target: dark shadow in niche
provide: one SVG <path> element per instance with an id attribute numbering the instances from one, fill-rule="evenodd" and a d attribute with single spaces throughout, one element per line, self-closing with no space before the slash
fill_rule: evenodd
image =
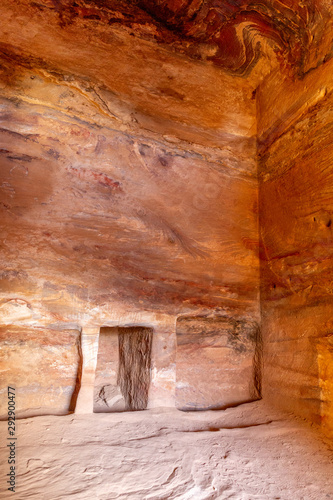
<path id="1" fill-rule="evenodd" d="M 253 337 L 253 341 L 255 345 L 255 349 L 253 359 L 253 387 L 251 395 L 254 399 L 262 399 L 262 374 L 263 352 L 263 343 L 261 330 L 258 324 L 254 331 Z"/>
<path id="2" fill-rule="evenodd" d="M 78 364 L 76 381 L 73 393 L 72 394 L 69 407 L 69 412 L 72 413 L 75 411 L 77 399 L 81 386 L 82 375 L 83 363 L 83 359 L 81 343 L 81 334 L 77 341 L 78 359 Z"/>
<path id="3" fill-rule="evenodd" d="M 119 356 L 119 366 L 117 382 L 124 397 L 127 411 L 139 410 L 143 410 L 147 408 L 148 400 L 148 393 L 150 384 L 151 372 L 151 355 L 153 331 L 150 327 L 118 327 Z"/>

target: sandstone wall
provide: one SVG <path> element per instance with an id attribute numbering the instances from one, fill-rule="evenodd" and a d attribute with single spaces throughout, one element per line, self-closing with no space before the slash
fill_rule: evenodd
<path id="1" fill-rule="evenodd" d="M 331 376 L 333 327 L 332 316 L 333 293 L 332 254 L 333 178 L 333 84 L 332 77 L 333 65 L 331 61 L 310 74 L 301 81 L 282 80 L 280 73 L 272 74 L 261 86 L 258 93 L 258 144 L 260 187 L 259 192 L 261 246 L 261 301 L 265 367 L 263 384 L 264 398 L 322 424 L 327 429 L 332 428 L 332 380 Z"/>
<path id="2" fill-rule="evenodd" d="M 102 412 L 144 410 L 148 405 L 149 392 L 151 385 L 151 356 L 153 336 L 153 329 L 145 327 L 131 327 L 103 328 L 100 333 L 97 364 L 94 388 L 94 412 Z"/>
<path id="3" fill-rule="evenodd" d="M 61 331 L 44 328 L 12 327 L 0 327 L 0 418 L 7 418 L 7 386 L 15 388 L 15 401 L 16 417 L 23 417 L 47 414 L 66 414 L 75 408 L 77 394 L 79 389 L 79 377 L 82 361 L 80 349 L 80 332 L 76 330 L 65 330 Z"/>
<path id="4" fill-rule="evenodd" d="M 105 94 L 109 114 L 105 117 L 92 91 L 87 97 L 73 75 L 65 74 L 56 82 L 44 71 L 15 66 L 21 73 L 8 83 L 4 77 L 1 101 L 1 203 L 3 230 L 3 271 L 1 277 L 3 296 L 12 300 L 11 305 L 6 301 L 3 312 L 8 314 L 16 299 L 27 302 L 15 302 L 15 313 L 21 308 L 22 315 L 48 322 L 61 321 L 87 322 L 107 318 L 111 304 L 134 310 L 149 309 L 175 314 L 184 309 L 221 307 L 231 314 L 258 314 L 257 185 L 255 174 L 254 102 L 248 101 L 248 93 L 213 68 L 210 83 L 199 79 L 206 69 L 203 65 L 194 65 L 186 72 L 198 74 L 197 84 L 202 90 L 202 98 L 193 110 L 188 108 L 188 101 L 197 97 L 188 89 L 183 108 L 183 122 L 194 121 L 195 110 L 202 107 L 215 123 L 215 147 L 207 147 L 205 133 L 213 134 L 209 126 L 195 129 L 195 145 L 183 137 L 188 128 L 176 116 L 174 122 L 180 130 L 170 129 L 169 122 L 164 120 L 164 136 L 126 122 L 136 110 L 126 108 L 126 116 L 109 117 L 121 104 L 120 100 Z M 209 110 L 213 105 L 228 108 L 231 117 L 219 116 L 219 124 Z M 183 99 L 166 96 L 170 106 L 182 106 Z M 185 72 L 180 66 L 183 62 L 171 60 L 173 71 Z M 237 111 L 229 99 L 231 94 L 240 101 Z M 215 88 L 210 99 L 208 85 Z M 7 77 L 11 70 L 7 65 Z"/>
<path id="5" fill-rule="evenodd" d="M 261 398 L 261 359 L 262 349 L 259 325 L 254 322 L 238 321 L 225 317 L 187 317 L 179 317 L 177 323 L 176 389 L 176 406 L 182 410 L 221 409 Z"/>
<path id="6" fill-rule="evenodd" d="M 148 406 L 174 403 L 175 377 L 175 322 L 178 315 L 216 311 L 231 319 L 259 321 L 259 281 L 255 104 L 252 84 L 242 79 L 235 79 L 214 66 L 191 60 L 148 41 L 135 38 L 123 28 L 106 26 L 91 30 L 91 25 L 71 23 L 60 28 L 58 15 L 50 8 L 41 14 L 32 4 L 18 16 L 4 2 L 3 22 L 12 27 L 1 42 L 0 123 L 1 258 L 1 324 L 24 327 L 71 328 L 143 325 L 154 329 L 151 387 Z M 89 369 L 90 394 L 94 364 Z"/>

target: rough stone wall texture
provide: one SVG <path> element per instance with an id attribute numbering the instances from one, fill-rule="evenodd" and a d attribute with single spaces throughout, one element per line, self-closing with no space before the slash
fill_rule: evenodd
<path id="1" fill-rule="evenodd" d="M 16 413 L 18 417 L 24 417 L 47 414 L 65 414 L 74 410 L 79 380 L 81 358 L 80 353 L 80 332 L 76 330 L 68 330 L 60 331 L 43 328 L 37 328 L 15 327 L 0 327 L 0 418 L 6 418 L 8 410 L 7 405 L 7 385 L 15 388 Z"/>
<path id="2" fill-rule="evenodd" d="M 74 59 L 78 52 L 76 45 L 72 43 L 70 52 L 64 50 L 64 45 L 74 38 L 93 57 L 90 61 L 91 68 L 96 67 L 94 55 L 90 50 L 91 45 L 107 47 L 124 33 L 134 35 L 137 39 L 133 45 L 138 46 L 137 41 L 153 42 L 156 48 L 164 48 L 193 60 L 207 61 L 209 65 L 219 66 L 231 74 L 243 77 L 253 76 L 259 68 L 259 74 L 270 70 L 276 63 L 280 63 L 284 71 L 299 76 L 316 67 L 332 55 L 331 36 L 333 8 L 331 2 L 324 0 L 290 0 L 287 4 L 278 0 L 265 0 L 261 3 L 245 0 L 232 2 L 168 0 L 139 0 L 134 2 L 114 0 L 78 0 L 74 2 L 70 0 L 2 0 L 1 12 L 4 25 L 16 28 L 3 30 L 3 42 L 9 45 L 21 47 L 27 39 L 39 49 L 38 58 L 42 55 L 51 39 L 57 38 L 59 50 L 58 58 L 65 60 Z M 132 61 L 133 66 L 141 60 L 137 56 L 141 48 L 133 53 L 136 60 Z M 119 54 L 115 54 L 115 62 L 119 61 Z M 55 51 L 57 47 L 47 47 Z M 121 48 L 126 51 L 125 43 Z M 83 63 L 79 59 L 78 66 Z"/>
<path id="3" fill-rule="evenodd" d="M 333 159 L 333 65 L 331 61 L 309 74 L 303 81 L 289 81 L 277 73 L 272 75 L 262 84 L 258 93 L 258 144 L 260 184 L 259 195 L 261 246 L 261 301 L 265 367 L 263 391 L 265 397 L 332 430 L 332 383 L 330 373 L 333 360 L 331 344 L 332 332 L 333 276 L 332 271 Z"/>
<path id="4" fill-rule="evenodd" d="M 176 406 L 182 410 L 219 409 L 261 398 L 261 345 L 259 327 L 255 322 L 238 321 L 225 317 L 218 317 L 179 317 L 177 323 L 176 391 Z"/>
<path id="5" fill-rule="evenodd" d="M 236 79 L 215 65 L 201 61 L 131 32 L 126 26 L 108 25 L 78 16 L 68 21 L 65 10 L 53 8 L 50 2 L 33 3 L 4 1 L 0 7 L 7 34 L 0 34 L 0 163 L 1 255 L 2 259 L 0 308 L 1 324 L 73 328 L 109 325 L 145 324 L 153 327 L 156 334 L 152 348 L 151 388 L 148 407 L 174 404 L 175 372 L 175 318 L 180 314 L 206 313 L 213 310 L 236 320 L 259 320 L 259 283 L 258 232 L 254 81 Z"/>
<path id="6" fill-rule="evenodd" d="M 1 3 L 2 22 L 8 32 L 0 35 L 0 190 L 1 230 L 0 324 L 54 327 L 75 327 L 146 323 L 157 327 L 152 353 L 151 389 L 148 407 L 174 404 L 175 374 L 174 360 L 175 344 L 174 318 L 179 314 L 217 310 L 233 318 L 259 318 L 259 283 L 258 234 L 254 84 L 232 76 L 214 65 L 196 60 L 141 36 L 135 36 L 123 26 L 105 24 L 78 16 L 69 21 L 60 1 L 58 10 L 48 3 L 6 2 Z"/>
<path id="7" fill-rule="evenodd" d="M 331 248 L 332 181 L 331 176 L 332 81 L 331 46 L 332 6 L 321 0 L 306 2 L 292 1 L 289 8 L 279 2 L 228 4 L 169 2 L 105 2 L 4 0 L 0 7 L 3 29 L 0 34 L 0 167 L 1 250 L 0 301 L 1 324 L 43 328 L 118 325 L 147 316 L 160 328 L 152 353 L 151 405 L 174 401 L 174 331 L 169 325 L 180 315 L 220 314 L 231 324 L 259 322 L 258 195 L 256 152 L 257 111 L 261 217 L 262 311 L 266 344 L 265 392 L 283 405 L 330 425 L 331 297 L 332 293 Z M 270 70 L 274 70 L 259 89 L 256 109 L 256 88 L 259 80 Z M 60 345 L 61 332 L 52 338 Z"/>
<path id="8" fill-rule="evenodd" d="M 148 319 L 147 323 L 159 329 L 152 350 L 152 379 L 149 406 L 174 403 L 175 369 L 175 318 L 180 315 L 219 314 L 232 322 L 259 322 L 259 284 L 256 134 L 258 128 L 261 227 L 262 299 L 266 363 L 264 393 L 292 409 L 331 427 L 331 320 L 332 272 L 331 268 L 332 158 L 332 4 L 322 0 L 291 1 L 289 7 L 275 0 L 258 4 L 249 1 L 229 3 L 168 1 L 110 2 L 93 1 L 3 0 L 0 7 L 3 29 L 0 35 L 0 167 L 1 250 L 0 301 L 1 324 L 77 328 L 83 325 L 116 325 Z M 256 93 L 257 83 L 270 71 L 269 75 Z"/>
<path id="9" fill-rule="evenodd" d="M 101 328 L 99 338 L 97 365 L 96 367 L 94 391 L 94 412 L 125 411 L 125 401 L 120 388 L 117 382 L 117 378 L 119 370 L 119 352 L 118 329 L 116 326 L 111 328 Z"/>
<path id="10" fill-rule="evenodd" d="M 113 61 L 118 45 L 105 49 L 103 43 L 94 47 L 94 55 L 80 54 L 85 66 L 78 70 L 78 57 L 64 70 L 63 65 L 46 67 L 34 59 L 16 61 L 14 70 L 10 56 L 3 56 L 1 100 L 1 205 L 3 228 L 2 310 L 4 317 L 27 318 L 42 324 L 65 321 L 86 323 L 97 319 L 103 324 L 112 310 L 126 306 L 127 310 L 147 309 L 173 314 L 204 308 L 220 307 L 230 314 L 258 314 L 258 265 L 257 192 L 255 149 L 255 102 L 251 98 L 251 85 L 234 79 L 216 68 L 186 60 L 166 51 L 162 55 L 147 43 L 142 46 L 141 62 L 146 59 L 145 76 L 133 65 L 133 46 L 128 47 L 131 63 L 125 57 L 117 66 Z M 95 67 L 96 83 L 89 72 L 92 59 L 108 65 L 108 82 Z M 147 103 L 145 109 L 131 93 L 132 105 L 127 103 L 125 95 L 128 82 Z M 53 48 L 57 40 L 51 38 L 46 47 Z M 123 34 L 124 43 L 134 38 Z M 8 303 L 9 297 L 22 302 Z M 69 45 L 61 49 L 69 54 Z M 83 51 L 84 43 L 75 49 Z M 170 82 L 167 92 L 161 91 Z"/>
<path id="11" fill-rule="evenodd" d="M 151 370 L 153 335 L 153 328 L 134 326 L 124 327 L 102 328 L 100 333 L 94 395 L 94 412 L 104 412 L 136 410 L 142 410 L 147 408 L 149 391 L 151 384 Z"/>
<path id="12" fill-rule="evenodd" d="M 150 384 L 148 396 L 148 408 L 165 407 L 173 407 L 175 403 L 176 357 L 176 318 L 165 316 L 164 318 L 144 315 L 130 315 L 113 320 L 115 325 L 133 319 L 128 323 L 138 325 L 146 324 L 154 331 L 151 352 L 151 361 Z M 117 381 L 119 369 L 119 355 L 118 326 L 100 328 L 98 355 L 95 378 L 94 401 L 94 412 L 125 411 L 125 402 Z"/>
<path id="13" fill-rule="evenodd" d="M 118 330 L 119 352 L 119 368 L 117 381 L 125 400 L 126 410 L 143 410 L 147 408 L 149 391 L 151 378 L 151 355 L 153 336 L 153 329 L 145 327 L 120 327 Z"/>

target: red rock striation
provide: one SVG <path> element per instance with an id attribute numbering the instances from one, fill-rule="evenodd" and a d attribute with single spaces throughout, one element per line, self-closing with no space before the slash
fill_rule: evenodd
<path id="1" fill-rule="evenodd" d="M 258 99 L 259 109 L 259 143 L 261 266 L 262 325 L 265 342 L 265 361 L 264 396 L 327 427 L 332 427 L 332 384 L 330 373 L 333 361 L 332 354 L 332 231 L 331 222 L 333 211 L 332 153 L 333 111 L 332 61 L 308 76 L 305 80 L 290 87 L 288 80 L 282 81 L 279 74 L 274 74 L 261 86 Z"/>
<path id="2" fill-rule="evenodd" d="M 0 35 L 0 130 L 1 287 L 0 308 L 3 332 L 14 327 L 44 341 L 51 331 L 57 345 L 61 346 L 64 330 L 81 331 L 83 361 L 71 360 L 71 393 L 76 394 L 78 380 L 87 385 L 79 400 L 79 413 L 109 399 L 100 390 L 104 371 L 97 362 L 116 364 L 119 349 L 109 345 L 97 358 L 99 327 L 144 327 L 153 329 L 148 407 L 177 403 L 180 407 L 230 404 L 258 396 L 261 382 L 261 322 L 265 364 L 263 396 L 332 429 L 331 265 L 332 187 L 331 175 L 332 139 L 332 5 L 324 0 L 291 1 L 144 0 L 130 1 L 76 0 L 2 0 L 0 10 L 3 29 Z M 240 325 L 247 347 L 242 354 L 223 341 L 234 336 L 234 325 Z M 175 326 L 179 317 L 197 318 L 193 345 L 188 331 Z M 207 318 L 215 318 L 212 353 L 208 345 Z M 17 377 L 17 366 L 7 358 L 8 383 Z M 68 340 L 71 352 L 80 350 L 76 334 Z M 56 411 L 70 411 L 72 405 L 60 399 Z M 233 387 L 225 400 L 218 384 Z M 191 386 L 188 394 L 179 392 L 179 381 Z M 213 384 L 206 383 L 205 374 L 211 369 Z M 45 405 L 52 412 L 53 396 Z M 194 359 L 199 372 L 192 377 Z M 0 348 L 8 350 L 4 335 Z M 24 409 L 36 407 L 28 401 Z"/>

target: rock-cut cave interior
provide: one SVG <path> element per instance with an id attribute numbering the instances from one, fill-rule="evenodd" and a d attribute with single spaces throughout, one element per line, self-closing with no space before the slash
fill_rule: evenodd
<path id="1" fill-rule="evenodd" d="M 333 3 L 328 0 L 0 0 L 0 199 L 1 223 L 0 316 L 0 455 L 1 459 L 0 498 L 20 500 L 210 500 L 333 500 Z"/>

